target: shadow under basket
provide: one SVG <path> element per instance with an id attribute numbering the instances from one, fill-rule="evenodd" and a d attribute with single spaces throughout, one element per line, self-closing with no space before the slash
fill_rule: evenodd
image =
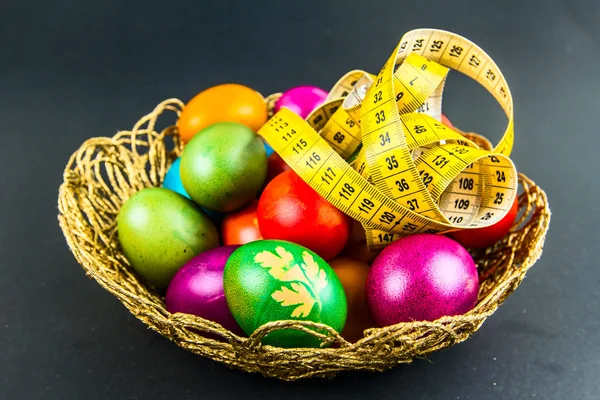
<path id="1" fill-rule="evenodd" d="M 146 187 L 160 186 L 170 164 L 184 149 L 173 125 L 160 131 L 156 127 L 158 117 L 175 120 L 184 105 L 180 100 L 171 99 L 163 102 L 137 123 L 131 131 L 121 131 L 111 138 L 100 137 L 87 140 L 71 157 L 64 172 L 64 181 L 60 187 L 58 203 L 60 225 L 72 252 L 87 274 L 120 300 L 130 312 L 148 326 L 187 350 L 239 369 L 285 380 L 294 380 L 311 376 L 332 377 L 340 371 L 353 370 L 381 371 L 468 339 L 518 286 L 541 254 L 550 219 L 550 210 L 545 192 L 523 174 L 519 174 L 519 215 L 510 234 L 493 246 L 472 253 L 478 268 L 481 283 L 476 307 L 464 315 L 444 317 L 432 322 L 413 322 L 366 330 L 362 339 L 355 343 L 349 343 L 331 328 L 321 324 L 293 321 L 278 321 L 263 325 L 248 338 L 238 336 L 214 322 L 183 313 L 170 314 L 165 308 L 164 297 L 138 277 L 121 251 L 117 236 L 117 215 L 122 204 L 134 193 Z M 319 338 L 328 347 L 288 349 L 262 345 L 260 339 L 274 330 L 290 328 L 306 331 Z M 272 107 L 274 97 L 270 96 L 267 103 Z M 310 328 L 319 328 L 319 334 Z"/>

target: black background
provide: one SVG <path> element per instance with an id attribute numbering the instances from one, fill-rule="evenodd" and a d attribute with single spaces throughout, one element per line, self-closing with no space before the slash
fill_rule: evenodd
<path id="1" fill-rule="evenodd" d="M 0 202 L 0 399 L 149 399 L 236 398 L 285 396 L 292 398 L 529 399 L 598 399 L 600 395 L 600 270 L 596 261 L 598 249 L 598 150 L 600 10 L 598 1 L 436 1 L 404 2 L 382 1 L 281 1 L 268 5 L 258 1 L 205 3 L 201 1 L 2 1 L 0 8 Z M 307 380 L 291 384 L 236 371 L 184 351 L 137 321 L 118 301 L 85 276 L 67 248 L 57 222 L 57 192 L 68 157 L 87 137 L 111 136 L 120 129 L 128 129 L 157 103 L 172 96 L 187 100 L 206 87 L 229 81 L 246 84 L 266 94 L 306 83 L 328 88 L 345 72 L 356 67 L 377 73 L 405 31 L 423 27 L 441 28 L 464 35 L 483 47 L 500 64 L 515 98 L 516 146 L 512 156 L 517 166 L 548 192 L 553 216 L 543 256 L 518 289 L 469 341 L 384 373 L 343 373 L 333 381 Z M 506 120 L 493 99 L 474 83 L 451 73 L 445 97 L 445 112 L 458 127 L 499 139 Z"/>

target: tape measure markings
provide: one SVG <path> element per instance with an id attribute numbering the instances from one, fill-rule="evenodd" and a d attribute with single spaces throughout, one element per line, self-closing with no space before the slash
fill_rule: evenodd
<path id="1" fill-rule="evenodd" d="M 401 217 L 400 219 L 406 218 L 405 212 L 410 213 L 410 221 L 423 226 L 427 219 L 406 209 L 392 201 L 363 179 L 340 157 L 328 146 L 319 146 L 325 153 L 329 151 L 333 160 L 332 164 L 336 174 L 341 174 L 342 178 L 338 183 L 337 188 L 344 183 L 348 183 L 353 189 L 352 193 L 348 198 L 356 198 L 349 204 L 339 197 L 335 199 L 329 199 L 336 207 L 347 208 L 347 214 L 363 223 L 367 223 L 374 214 L 374 219 L 380 218 L 382 202 L 387 208 Z M 310 181 L 317 172 L 313 168 L 305 167 L 307 153 L 310 158 L 309 149 L 305 149 L 301 156 L 282 149 L 281 156 L 285 159 L 291 159 L 290 163 L 299 175 L 306 181 Z M 307 125 L 300 130 L 301 134 L 308 143 L 312 143 L 310 151 L 315 142 L 325 142 Z M 295 120 L 293 126 L 300 126 L 304 121 L 287 109 L 283 109 L 279 112 L 284 115 L 287 121 Z M 273 125 L 268 124 L 261 128 L 261 133 L 272 140 L 277 149 L 281 141 L 278 136 L 271 136 L 266 133 L 268 127 Z M 320 194 L 327 198 L 328 193 L 323 190 L 323 184 L 313 188 Z M 385 230 L 387 224 L 376 222 L 371 225 Z M 355 184 L 360 189 L 357 195 L 352 195 L 356 191 Z M 435 223 L 438 229 L 444 229 L 442 225 Z M 356 204 L 359 199 L 363 204 Z M 319 158 L 325 154 L 318 154 Z M 277 113 L 273 118 L 278 117 Z"/>
<path id="2" fill-rule="evenodd" d="M 337 93 L 347 96 L 341 101 L 333 100 L 311 114 L 307 120 L 318 130 L 322 129 L 323 138 L 307 124 L 287 109 L 282 109 L 273 119 L 277 122 L 288 122 L 297 132 L 279 137 L 272 124 L 267 124 L 259 132 L 299 175 L 332 204 L 363 224 L 370 249 L 379 249 L 406 234 L 421 232 L 437 233 L 458 227 L 487 226 L 501 218 L 509 209 L 516 194 L 517 177 L 512 161 L 503 155 L 509 155 L 514 141 L 514 125 L 510 92 L 500 71 L 488 55 L 469 41 L 444 31 L 416 30 L 404 36 L 377 76 L 357 70 L 345 75 L 338 83 Z M 493 152 L 482 150 L 474 143 L 465 139 L 462 134 L 440 124 L 442 95 L 448 70 L 449 66 L 475 79 L 491 93 L 503 108 L 509 120 L 505 133 Z M 351 166 L 343 160 L 352 156 Z M 343 125 L 352 119 L 355 126 Z M 377 141 L 380 137 L 384 139 L 378 147 Z M 369 88 L 363 96 L 363 87 Z"/>
<path id="3" fill-rule="evenodd" d="M 447 222 L 445 218 L 437 208 L 428 192 L 420 179 L 406 144 L 406 138 L 402 131 L 402 126 L 397 101 L 391 108 L 387 102 L 377 103 L 378 94 L 383 93 L 390 98 L 395 98 L 392 80 L 379 77 L 375 85 L 370 87 L 363 103 L 363 113 L 361 114 L 363 141 L 365 147 L 367 164 L 371 166 L 370 173 L 373 178 L 373 182 L 377 188 L 392 198 L 392 184 L 396 181 L 389 182 L 389 173 L 383 167 L 387 162 L 387 170 L 392 171 L 401 163 L 408 166 L 409 170 L 398 174 L 400 182 L 407 182 L 409 188 L 407 193 L 412 193 L 416 196 L 415 203 L 421 203 L 428 211 L 422 214 Z M 397 128 L 394 133 L 395 145 L 391 146 L 376 156 L 374 154 L 374 137 L 382 132 L 384 128 L 375 126 L 382 123 L 387 117 Z M 410 66 L 408 62 L 399 66 L 396 72 L 396 76 L 408 79 L 412 83 L 422 75 L 424 71 L 413 68 L 414 74 L 407 76 Z M 380 73 L 383 77 L 387 73 L 393 77 L 393 63 L 387 62 Z M 419 88 L 429 95 L 431 90 L 431 86 L 419 84 Z M 419 95 L 408 90 L 412 98 L 419 99 Z M 410 57 L 411 62 L 418 56 Z M 406 83 L 401 83 L 407 88 Z M 403 102 L 404 96 L 399 101 Z M 422 79 L 427 83 L 428 79 Z M 418 108 L 419 104 L 412 108 Z M 426 96 L 421 96 L 424 100 Z"/>
<path id="4" fill-rule="evenodd" d="M 402 51 L 403 44 L 401 44 L 400 47 L 401 47 L 401 51 L 398 52 L 401 53 Z M 397 72 L 403 71 L 401 69 L 401 68 L 398 68 Z M 367 135 L 364 131 L 362 136 L 366 136 Z M 368 152 L 367 153 L 367 161 L 369 161 Z M 408 60 L 410 59 L 410 55 L 405 59 Z M 418 49 L 419 46 L 416 46 L 413 48 Z M 436 170 L 435 168 L 431 168 L 432 170 Z M 450 40 L 449 43 L 452 43 L 452 40 Z M 469 46 L 469 52 L 471 48 Z M 460 55 L 460 54 L 461 53 L 457 54 Z M 367 126 L 368 128 L 368 123 Z M 403 63 L 402 65 L 404 65 Z M 405 84 L 404 86 L 406 86 Z M 375 108 L 374 106 L 373 108 Z M 412 38 L 411 39 L 412 41 Z M 368 105 L 368 102 L 367 103 Z"/>

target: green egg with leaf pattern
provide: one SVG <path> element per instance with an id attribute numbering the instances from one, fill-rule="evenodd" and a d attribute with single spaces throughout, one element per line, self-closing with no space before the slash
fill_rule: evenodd
<path id="1" fill-rule="evenodd" d="M 227 262 L 224 273 L 224 289 L 227 303 L 238 324 L 249 335 L 266 322 L 285 320 L 310 321 L 325 324 L 339 332 L 343 329 L 346 320 L 347 310 L 346 296 L 342 285 L 332 268 L 317 254 L 306 248 L 291 242 L 276 240 L 259 240 L 242 246 L 232 253 Z M 320 347 L 321 340 L 310 334 L 299 330 L 286 328 L 274 331 L 263 338 L 261 343 L 282 347 Z"/>

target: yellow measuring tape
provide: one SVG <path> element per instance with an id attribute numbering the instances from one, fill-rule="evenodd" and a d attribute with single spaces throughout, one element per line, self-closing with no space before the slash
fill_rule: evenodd
<path id="1" fill-rule="evenodd" d="M 377 251 L 403 236 L 416 233 L 437 233 L 456 229 L 484 227 L 496 223 L 509 211 L 517 193 L 517 171 L 509 157 L 514 140 L 513 103 L 507 83 L 494 61 L 479 47 L 461 36 L 440 30 L 420 29 L 406 33 L 377 76 L 358 70 L 349 72 L 335 84 L 323 105 L 314 111 L 305 120 L 283 107 L 258 132 L 300 177 L 337 208 L 361 223 L 365 227 L 369 249 Z M 440 123 L 443 86 L 449 69 L 457 70 L 477 81 L 494 96 L 508 117 L 508 126 L 499 144 L 491 151 L 482 149 L 458 132 Z"/>

